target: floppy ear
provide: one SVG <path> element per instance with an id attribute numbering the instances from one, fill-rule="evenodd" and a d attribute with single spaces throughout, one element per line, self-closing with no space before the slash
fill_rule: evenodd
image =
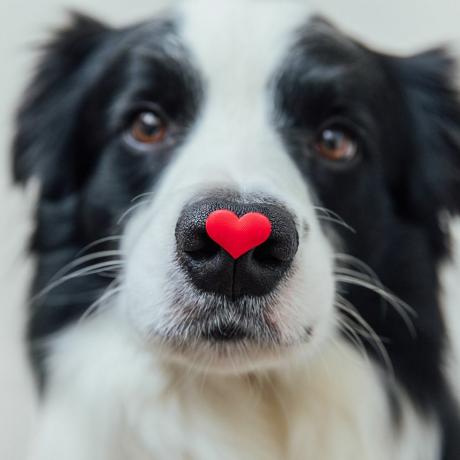
<path id="1" fill-rule="evenodd" d="M 33 176 L 40 178 L 42 198 L 57 199 L 69 194 L 76 188 L 78 180 L 76 176 L 77 167 L 76 162 L 80 145 L 76 131 L 86 88 L 85 81 L 91 78 L 95 71 L 94 66 L 89 63 L 91 55 L 95 53 L 109 29 L 93 19 L 74 13 L 68 26 L 56 32 L 52 40 L 45 46 L 35 74 L 27 90 L 17 117 L 17 129 L 13 144 L 13 176 L 16 181 L 23 183 Z"/>
<path id="2" fill-rule="evenodd" d="M 437 225 L 440 210 L 446 210 L 452 213 L 460 213 L 460 103 L 455 85 L 456 71 L 456 61 L 443 49 L 436 49 L 407 58 L 393 58 L 393 65 L 402 84 L 401 91 L 402 103 L 407 109 L 410 122 L 410 157 L 405 159 L 408 202 L 407 206 L 411 214 L 431 225 Z"/>

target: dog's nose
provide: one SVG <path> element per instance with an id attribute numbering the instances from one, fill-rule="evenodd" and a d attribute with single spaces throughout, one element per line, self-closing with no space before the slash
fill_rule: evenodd
<path id="1" fill-rule="evenodd" d="M 298 248 L 298 235 L 293 217 L 290 212 L 281 205 L 272 203 L 246 203 L 222 199 L 204 199 L 184 208 L 176 226 L 176 240 L 178 261 L 187 274 L 192 283 L 200 290 L 226 296 L 233 299 L 243 296 L 261 296 L 270 293 L 288 273 Z"/>

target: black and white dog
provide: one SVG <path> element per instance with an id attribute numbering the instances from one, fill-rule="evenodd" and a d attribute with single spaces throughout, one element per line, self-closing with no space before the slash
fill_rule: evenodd
<path id="1" fill-rule="evenodd" d="M 19 113 L 14 149 L 14 176 L 20 183 L 37 176 L 41 183 L 32 248 L 37 262 L 31 302 L 30 347 L 42 393 L 42 419 L 32 459 L 49 460 L 161 459 L 226 460 L 458 460 L 460 456 L 460 425 L 456 402 L 445 374 L 449 345 L 439 272 L 450 256 L 449 222 L 460 210 L 460 111 L 452 81 L 455 62 L 441 49 L 405 58 L 379 54 L 350 39 L 324 20 L 311 16 L 304 2 L 199 1 L 184 3 L 168 14 L 131 27 L 115 29 L 79 15 L 49 43 Z M 235 258 L 211 238 L 206 226 L 212 213 L 227 209 L 240 218 L 251 212 L 264 215 L 272 226 L 269 239 Z"/>

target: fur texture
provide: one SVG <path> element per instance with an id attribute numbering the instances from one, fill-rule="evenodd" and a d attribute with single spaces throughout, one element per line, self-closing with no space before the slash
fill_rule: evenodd
<path id="1" fill-rule="evenodd" d="M 439 273 L 450 255 L 449 221 L 460 211 L 460 108 L 452 82 L 455 63 L 442 48 L 403 59 L 378 53 L 349 38 L 298 3 L 231 1 L 215 12 L 207 1 L 186 2 L 173 12 L 138 25 L 117 30 L 80 15 L 56 35 L 46 50 L 19 112 L 14 147 L 14 176 L 20 183 L 38 175 L 41 187 L 31 248 L 38 261 L 32 290 L 29 334 L 31 354 L 43 392 L 43 419 L 32 459 L 42 459 L 244 459 L 348 459 L 455 460 L 460 455 L 458 410 L 444 370 L 450 343 L 443 315 Z M 269 295 L 233 299 L 201 291 L 179 264 L 174 227 L 186 207 L 209 198 L 254 206 L 274 201 L 288 210 L 296 224 L 300 244 L 291 270 Z M 327 128 L 347 134 L 357 146 L 356 158 L 349 162 L 333 162 L 318 156 L 318 135 Z M 167 119 L 167 135 L 162 142 L 151 146 L 134 142 L 131 133 L 136 117 L 147 110 Z M 251 331 L 251 339 L 212 341 L 202 337 L 236 326 Z"/>

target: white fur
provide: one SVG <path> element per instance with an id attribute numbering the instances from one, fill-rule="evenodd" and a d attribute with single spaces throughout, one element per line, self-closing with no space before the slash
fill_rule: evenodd
<path id="1" fill-rule="evenodd" d="M 444 263 L 440 270 L 441 290 L 443 300 L 442 305 L 446 323 L 451 340 L 450 344 L 448 368 L 451 376 L 451 381 L 455 391 L 455 394 L 459 396 L 459 402 L 460 400 L 460 299 L 460 220 L 458 218 L 451 222 L 450 229 L 452 237 L 452 243 L 451 247 L 452 253 L 452 258 Z"/>
<path id="2" fill-rule="evenodd" d="M 177 366 L 165 360 L 161 352 L 148 346 L 125 322 L 111 310 L 66 332 L 53 345 L 55 352 L 51 362 L 52 378 L 43 410 L 43 419 L 33 460 L 42 460 L 194 459 L 205 460 L 294 460 L 299 459 L 332 460 L 431 460 L 436 458 L 439 446 L 435 428 L 420 418 L 408 403 L 404 403 L 402 429 L 393 431 L 386 393 L 381 386 L 382 375 L 343 341 L 331 342 L 313 359 L 306 363 L 302 355 L 290 360 L 277 370 L 239 376 L 221 376 L 197 372 L 191 363 L 189 367 Z"/>

